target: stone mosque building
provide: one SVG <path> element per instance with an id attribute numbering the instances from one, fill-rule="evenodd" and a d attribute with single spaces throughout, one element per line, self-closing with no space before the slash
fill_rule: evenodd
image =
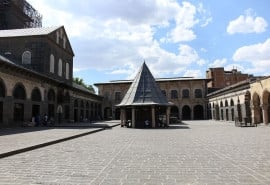
<path id="1" fill-rule="evenodd" d="M 207 91 L 207 79 L 185 78 L 158 78 L 160 79 L 155 79 L 155 81 L 161 90 L 162 94 L 166 97 L 168 101 L 172 103 L 170 107 L 170 116 L 177 119 L 182 120 L 194 120 L 207 119 L 207 101 L 206 97 Z M 120 119 L 120 107 L 116 106 L 121 102 L 127 92 L 133 81 L 131 80 L 125 80 L 121 81 L 113 81 L 105 83 L 97 83 L 94 85 L 98 87 L 99 95 L 104 97 L 103 101 L 104 119 Z"/>
<path id="2" fill-rule="evenodd" d="M 95 94 L 82 86 L 73 83 L 73 60 L 74 54 L 64 27 L 61 26 L 46 28 L 41 27 L 40 16 L 25 0 L 8 0 L 4 1 L 0 0 L 1 15 L 0 40 L 0 127 L 11 126 L 18 126 L 25 122 L 29 122 L 33 117 L 47 115 L 56 122 L 95 120 L 100 119 L 102 114 L 102 101 L 103 97 Z M 36 15 L 38 17 L 30 17 Z"/>
<path id="3" fill-rule="evenodd" d="M 98 89 L 98 96 L 82 86 L 73 83 L 73 61 L 74 53 L 66 32 L 63 26 L 42 28 L 42 18 L 36 10 L 24 0 L 0 0 L 0 122 L 0 127 L 17 126 L 29 121 L 34 117 L 45 114 L 59 122 L 74 122 L 105 119 L 120 119 L 122 124 L 128 120 L 132 121 L 132 127 L 140 127 L 146 119 L 151 121 L 152 127 L 156 127 L 161 119 L 167 124 L 175 121 L 212 119 L 227 122 L 238 122 L 246 125 L 263 124 L 269 124 L 270 118 L 270 77 L 256 77 L 247 74 L 243 74 L 235 69 L 226 72 L 223 68 L 210 68 L 206 73 L 206 78 L 175 77 L 171 78 L 154 78 L 144 62 L 135 80 L 120 80 L 94 84 Z"/>

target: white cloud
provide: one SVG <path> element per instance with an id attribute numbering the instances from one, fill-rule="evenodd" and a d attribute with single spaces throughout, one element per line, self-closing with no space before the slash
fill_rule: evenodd
<path id="1" fill-rule="evenodd" d="M 226 63 L 227 65 L 227 59 L 225 58 L 221 58 L 223 59 L 217 59 L 211 63 L 210 62 L 209 67 L 213 68 L 217 67 L 221 67 L 225 66 Z"/>
<path id="2" fill-rule="evenodd" d="M 44 26 L 64 25 L 75 53 L 74 64 L 74 68 L 77 72 L 88 69 L 92 69 L 104 71 L 108 74 L 128 74 L 129 78 L 136 72 L 143 61 L 145 59 L 155 76 L 176 75 L 183 74 L 188 66 L 194 64 L 204 65 L 205 61 L 199 57 L 195 49 L 187 45 L 179 45 L 179 51 L 175 53 L 166 50 L 160 47 L 159 41 L 154 39 L 155 30 L 160 27 L 164 27 L 168 28 L 168 38 L 164 39 L 173 42 L 187 41 L 195 39 L 196 36 L 192 28 L 201 21 L 196 17 L 197 9 L 193 4 L 186 2 L 179 4 L 174 0 L 165 1 L 163 0 L 140 0 L 122 1 L 110 0 L 106 1 L 94 0 L 89 1 L 77 0 L 75 6 L 73 1 L 68 1 L 38 0 L 40 1 L 28 0 L 43 16 L 43 22 Z M 203 7 L 200 5 L 200 15 L 203 15 Z M 176 24 L 172 28 L 172 22 Z"/>
<path id="3" fill-rule="evenodd" d="M 201 71 L 199 70 L 188 70 L 184 73 L 184 77 L 191 77 L 198 78 L 203 76 Z"/>
<path id="4" fill-rule="evenodd" d="M 256 73 L 269 71 L 270 65 L 270 38 L 263 43 L 260 43 L 252 45 L 244 46 L 236 50 L 233 56 L 233 60 L 235 61 L 242 62 L 249 62 L 252 64 L 253 68 L 249 69 L 250 72 L 252 72 Z"/>
<path id="5" fill-rule="evenodd" d="M 230 21 L 229 25 L 227 27 L 227 31 L 229 34 L 242 33 L 260 33 L 266 31 L 267 26 L 268 26 L 267 22 L 263 17 L 259 17 L 252 14 L 252 10 L 250 9 L 248 9 L 245 13 L 245 15 L 240 15 L 237 19 Z"/>
<path id="6" fill-rule="evenodd" d="M 207 61 L 203 59 L 199 59 L 197 62 L 198 65 L 201 66 L 205 65 L 207 62 Z"/>

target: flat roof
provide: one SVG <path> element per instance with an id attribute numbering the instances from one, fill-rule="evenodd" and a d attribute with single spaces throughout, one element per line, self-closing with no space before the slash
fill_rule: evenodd
<path id="1" fill-rule="evenodd" d="M 192 81 L 190 80 L 197 81 L 203 80 L 208 81 L 212 79 L 201 78 L 185 77 L 174 77 L 170 78 L 155 78 L 156 82 L 160 82 L 177 81 Z M 93 85 L 97 85 L 114 84 L 123 84 L 127 83 L 128 84 L 133 82 L 133 80 L 114 80 L 107 82 L 96 83 Z"/>
<path id="2" fill-rule="evenodd" d="M 16 29 L 4 30 L 0 30 L 0 36 L 1 38 L 12 37 L 17 37 L 32 36 L 43 35 L 47 35 L 52 32 L 64 26 L 56 26 L 54 27 L 46 27 L 30 28 Z"/>

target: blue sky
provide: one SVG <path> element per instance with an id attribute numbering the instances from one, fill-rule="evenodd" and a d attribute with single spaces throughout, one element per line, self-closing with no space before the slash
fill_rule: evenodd
<path id="1" fill-rule="evenodd" d="M 270 14 L 269 10 L 270 4 L 269 0 L 228 0 L 224 1 L 210 0 L 192 0 L 188 1 L 170 0 L 108 0 L 104 1 L 98 0 L 78 0 L 74 1 L 68 0 L 28 0 L 29 3 L 43 15 L 43 27 L 64 25 L 75 54 L 74 61 L 74 77 L 84 78 L 85 83 L 91 84 L 113 80 L 132 79 L 141 65 L 145 61 L 155 77 L 170 77 L 191 76 L 199 78 L 205 78 L 205 71 L 211 67 L 225 67 L 226 71 L 236 68 L 244 73 L 259 75 L 270 75 L 270 61 Z"/>

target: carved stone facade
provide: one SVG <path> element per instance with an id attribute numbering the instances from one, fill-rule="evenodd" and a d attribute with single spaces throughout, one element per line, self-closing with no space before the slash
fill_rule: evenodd
<path id="1" fill-rule="evenodd" d="M 102 101 L 103 97 L 94 94 L 85 88 L 72 82 L 73 72 L 73 53 L 63 26 L 54 28 L 37 28 L 13 30 L 1 30 L 0 33 L 0 121 L 0 127 L 17 126 L 30 121 L 34 117 L 41 117 L 46 114 L 56 122 L 79 121 L 85 121 L 101 119 L 102 111 Z"/>
<path id="2" fill-rule="evenodd" d="M 208 94 L 209 103 L 208 104 L 208 111 L 212 119 L 226 121 L 237 121 L 258 124 L 262 123 L 269 124 L 270 108 L 270 77 L 269 77 L 255 79 L 255 78 L 240 82 L 234 85 L 225 88 L 210 94 Z"/>
<path id="3" fill-rule="evenodd" d="M 184 78 L 166 78 L 162 79 L 156 79 L 157 84 L 166 96 L 169 102 L 171 102 L 175 105 L 171 107 L 171 117 L 174 117 L 180 120 L 186 120 L 207 119 L 207 111 L 206 107 L 207 103 L 206 95 L 207 89 L 206 90 L 207 81 L 206 79 Z M 129 88 L 132 82 L 128 80 L 124 81 L 113 81 L 106 83 L 96 83 L 95 86 L 97 86 L 99 95 L 104 97 L 103 102 L 103 114 L 105 119 L 120 119 L 120 108 L 115 107 L 115 105 L 119 104 Z"/>

